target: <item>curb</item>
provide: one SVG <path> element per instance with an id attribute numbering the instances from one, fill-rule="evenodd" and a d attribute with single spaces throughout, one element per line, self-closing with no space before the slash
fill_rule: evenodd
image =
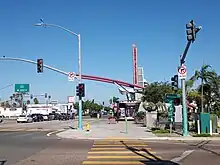
<path id="1" fill-rule="evenodd" d="M 139 138 L 142 140 L 169 140 L 184 141 L 206 141 L 213 140 L 217 141 L 220 140 L 220 138 L 218 137 L 155 137 L 153 138 Z"/>
<path id="2" fill-rule="evenodd" d="M 67 129 L 62 129 L 54 131 L 53 131 L 46 134 L 47 137 L 48 135 L 48 137 L 52 135 L 53 134 L 55 134 L 57 137 L 57 134 L 62 132 L 66 130 Z M 62 138 L 61 136 L 60 138 Z"/>
<path id="3" fill-rule="evenodd" d="M 159 140 L 163 141 L 161 140 L 179 141 L 209 141 L 211 140 L 216 141 L 220 141 L 220 138 L 210 137 L 186 137 L 188 138 L 180 137 L 153 137 L 147 138 L 143 137 L 139 138 L 135 137 L 134 138 L 130 137 L 117 137 L 117 136 L 110 140 L 114 140 L 123 139 L 123 138 L 127 140 Z M 106 137 L 88 137 L 82 136 L 84 137 L 79 136 L 81 137 L 59 136 L 57 133 L 56 135 L 61 138 L 74 139 L 80 139 L 97 140 L 102 140 L 107 138 L 108 141 L 108 138 Z"/>

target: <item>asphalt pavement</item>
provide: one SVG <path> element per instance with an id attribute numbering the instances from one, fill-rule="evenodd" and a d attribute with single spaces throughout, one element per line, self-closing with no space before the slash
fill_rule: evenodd
<path id="1" fill-rule="evenodd" d="M 120 140 L 119 137 L 110 137 L 97 140 L 69 139 L 61 138 L 51 131 L 58 131 L 64 129 L 69 129 L 70 124 L 77 126 L 77 122 L 69 121 L 48 121 L 50 122 L 30 123 L 19 124 L 11 122 L 0 124 L 0 165 L 56 165 L 91 164 L 136 164 L 187 165 L 219 165 L 220 159 L 220 141 L 188 141 L 180 140 L 182 141 L 160 140 L 140 140 L 123 137 Z M 111 129 L 116 131 L 115 125 L 110 125 L 106 124 L 106 119 L 90 119 L 84 120 L 84 124 L 89 120 L 92 129 L 104 127 L 112 127 Z M 129 126 L 129 131 L 138 134 L 137 128 L 133 129 Z M 102 130 L 102 134 L 106 134 L 106 130 Z M 123 124 L 121 129 L 124 129 Z M 51 132 L 50 136 L 47 135 Z M 98 127 L 94 127 L 95 124 Z"/>
<path id="2" fill-rule="evenodd" d="M 92 145 L 93 141 L 87 140 L 74 140 L 60 139 L 55 136 L 46 136 L 46 132 L 24 132 L 18 131 L 20 132 L 0 132 L 0 165 L 54 165 L 58 164 L 63 165 L 79 165 L 85 159 L 88 152 Z"/>

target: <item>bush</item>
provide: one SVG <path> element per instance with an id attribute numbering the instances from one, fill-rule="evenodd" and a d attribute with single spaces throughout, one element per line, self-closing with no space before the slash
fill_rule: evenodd
<path id="1" fill-rule="evenodd" d="M 211 137 L 211 135 L 206 133 L 202 133 L 204 134 L 198 134 L 192 136 L 194 137 Z"/>
<path id="2" fill-rule="evenodd" d="M 136 118 L 140 120 L 143 120 L 145 117 L 145 112 L 141 111 L 139 113 L 138 111 L 135 115 Z"/>
<path id="3" fill-rule="evenodd" d="M 171 131 L 167 130 L 155 129 L 157 130 L 152 130 L 152 133 L 159 134 L 165 134 L 170 132 Z"/>

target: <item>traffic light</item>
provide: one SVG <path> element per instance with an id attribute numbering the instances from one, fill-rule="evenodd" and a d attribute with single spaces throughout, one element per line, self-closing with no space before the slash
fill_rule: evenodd
<path id="1" fill-rule="evenodd" d="M 194 21 L 192 20 L 187 24 L 186 25 L 186 30 L 187 36 L 187 40 L 190 41 L 194 42 L 196 38 L 196 34 L 201 28 L 201 26 L 198 27 L 198 29 L 195 25 Z"/>
<path id="2" fill-rule="evenodd" d="M 43 59 L 37 59 L 37 73 L 42 73 L 43 71 Z"/>
<path id="3" fill-rule="evenodd" d="M 79 86 L 79 94 L 81 97 L 85 97 L 85 87 L 84 83 L 80 83 Z"/>
<path id="4" fill-rule="evenodd" d="M 79 93 L 79 86 L 77 84 L 76 89 L 76 96 L 80 96 Z"/>
<path id="5" fill-rule="evenodd" d="M 178 106 L 181 105 L 181 98 L 175 98 L 174 100 L 173 98 L 173 102 L 174 106 Z"/>
<path id="6" fill-rule="evenodd" d="M 174 89 L 175 90 L 179 89 L 178 88 L 178 75 L 174 75 L 171 79 L 172 83 L 171 81 L 172 86 Z"/>
<path id="7" fill-rule="evenodd" d="M 76 85 L 76 95 L 80 97 L 85 97 L 85 87 L 84 83 L 80 83 L 77 87 Z"/>

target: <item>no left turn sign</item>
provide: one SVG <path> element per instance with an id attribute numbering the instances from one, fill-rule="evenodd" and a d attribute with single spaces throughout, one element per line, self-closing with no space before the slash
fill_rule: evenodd
<path id="1" fill-rule="evenodd" d="M 75 75 L 75 73 L 73 72 L 69 72 L 68 75 L 68 80 L 70 81 L 74 81 Z"/>
<path id="2" fill-rule="evenodd" d="M 178 70 L 178 75 L 179 79 L 186 79 L 187 70 L 185 66 L 183 64 Z"/>

